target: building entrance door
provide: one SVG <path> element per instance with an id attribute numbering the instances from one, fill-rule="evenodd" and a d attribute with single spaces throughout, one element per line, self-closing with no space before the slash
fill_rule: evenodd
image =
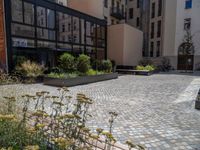
<path id="1" fill-rule="evenodd" d="M 179 47 L 178 54 L 178 67 L 177 65 L 178 70 L 191 70 L 191 71 L 193 70 L 194 58 L 194 47 L 192 43 L 184 42 L 186 43 L 182 43 Z"/>
<path id="2" fill-rule="evenodd" d="M 193 70 L 194 56 L 192 55 L 179 55 L 178 58 L 178 70 Z"/>

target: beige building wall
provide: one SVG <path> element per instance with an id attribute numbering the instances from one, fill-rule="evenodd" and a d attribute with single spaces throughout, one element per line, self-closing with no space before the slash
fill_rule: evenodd
<path id="1" fill-rule="evenodd" d="M 143 7 L 141 6 L 140 5 L 136 3 L 140 2 L 136 0 L 129 1 L 131 0 L 128 0 L 127 3 L 127 9 L 126 16 L 127 22 L 128 24 L 137 28 L 139 28 L 141 27 L 137 25 L 137 18 L 139 18 L 139 25 L 142 23 L 140 23 L 141 21 L 141 9 L 140 7 Z M 133 18 L 130 18 L 130 14 L 129 13 L 130 9 L 133 9 Z M 136 6 L 138 6 L 139 5 L 139 6 L 139 8 Z"/>
<path id="2" fill-rule="evenodd" d="M 185 9 L 185 1 L 181 0 L 165 0 L 164 15 L 164 19 L 163 46 L 163 56 L 168 57 L 171 61 L 171 63 L 174 69 L 177 69 L 178 59 L 178 51 L 179 47 L 183 41 L 186 32 L 184 29 L 184 20 L 188 18 L 191 18 L 191 27 L 190 31 L 193 36 L 193 42 L 195 47 L 194 62 L 194 70 L 200 68 L 200 41 L 199 43 L 200 35 L 200 21 L 199 17 L 200 11 L 200 1 L 198 0 L 193 0 L 192 3 L 192 8 L 190 9 Z"/>
<path id="3" fill-rule="evenodd" d="M 124 23 L 125 21 L 125 19 L 118 19 L 114 17 L 111 16 L 111 10 L 113 4 L 113 8 L 114 7 L 117 7 L 117 2 L 119 5 L 120 11 L 124 6 L 124 15 L 125 17 L 125 12 L 126 8 L 125 1 L 127 0 L 114 0 L 114 5 L 113 3 L 112 5 L 112 0 L 108 0 L 107 5 L 105 8 L 104 1 L 105 0 L 68 0 L 68 7 L 72 8 L 73 9 L 77 10 L 95 17 L 102 19 L 106 19 L 108 23 L 108 25 L 115 24 Z"/>
<path id="4" fill-rule="evenodd" d="M 70 7 L 71 8 L 79 11 L 93 16 L 101 19 L 104 19 L 104 0 L 68 0 L 68 7 Z"/>
<path id="5" fill-rule="evenodd" d="M 129 25 L 125 24 L 116 24 L 118 25 L 113 25 L 108 27 L 108 58 L 112 60 L 115 60 L 117 65 L 123 65 L 132 66 L 136 66 L 138 63 L 142 58 L 142 51 L 143 37 L 143 33 L 139 30 Z M 117 32 L 119 36 L 114 36 Z"/>

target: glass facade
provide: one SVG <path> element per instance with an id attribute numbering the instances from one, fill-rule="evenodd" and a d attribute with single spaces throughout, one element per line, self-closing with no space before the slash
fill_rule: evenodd
<path id="1" fill-rule="evenodd" d="M 15 64 L 17 57 L 25 56 L 29 59 L 33 59 L 47 66 L 55 66 L 58 56 L 64 52 L 69 52 L 75 55 L 82 53 L 86 54 L 96 59 L 106 59 L 106 35 L 107 30 L 106 21 L 81 13 L 61 5 L 45 0 L 5 0 L 6 15 L 7 39 L 8 43 L 7 43 L 9 50 L 8 54 L 9 65 L 12 66 Z"/>

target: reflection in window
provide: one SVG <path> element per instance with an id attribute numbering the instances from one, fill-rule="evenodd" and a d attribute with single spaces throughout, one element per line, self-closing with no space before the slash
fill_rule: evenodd
<path id="1" fill-rule="evenodd" d="M 39 48 L 46 48 L 55 49 L 56 45 L 54 42 L 40 41 L 38 41 L 37 44 Z"/>
<path id="2" fill-rule="evenodd" d="M 95 35 L 95 24 L 90 22 L 86 22 L 86 33 L 87 37 L 94 37 Z"/>
<path id="3" fill-rule="evenodd" d="M 47 9 L 47 27 L 51 29 L 54 29 L 55 27 L 55 12 L 53 10 Z"/>
<path id="4" fill-rule="evenodd" d="M 58 43 L 57 45 L 59 49 L 62 49 L 66 51 L 71 51 L 72 50 L 72 46 L 70 44 Z"/>
<path id="5" fill-rule="evenodd" d="M 48 29 L 37 28 L 37 37 L 40 39 L 54 40 L 55 40 L 55 31 L 47 30 Z"/>
<path id="6" fill-rule="evenodd" d="M 17 36 L 30 37 L 34 37 L 35 35 L 35 31 L 34 27 L 27 26 L 25 25 L 17 24 L 13 23 L 11 29 L 12 36 L 13 35 Z"/>
<path id="7" fill-rule="evenodd" d="M 79 27 L 79 18 L 75 17 L 73 17 L 73 43 L 80 43 L 80 35 L 79 37 L 80 32 Z"/>
<path id="8" fill-rule="evenodd" d="M 19 38 L 12 38 L 12 46 L 15 47 L 25 47 L 34 48 L 35 47 L 35 43 L 34 40 L 25 39 Z"/>
<path id="9" fill-rule="evenodd" d="M 58 40 L 62 42 L 71 42 L 71 17 L 72 16 L 59 12 L 58 11 L 57 16 L 58 29 L 58 33 L 57 37 L 58 35 Z M 65 38 L 62 37 L 66 36 L 65 37 Z M 70 38 L 68 38 L 69 36 Z"/>
<path id="10" fill-rule="evenodd" d="M 105 57 L 105 50 L 102 48 L 98 48 L 97 51 L 97 59 L 100 60 L 104 59 Z"/>
<path id="11" fill-rule="evenodd" d="M 41 27 L 46 27 L 46 12 L 45 14 L 46 10 L 46 9 L 42 7 L 37 7 L 37 25 Z"/>
<path id="12" fill-rule="evenodd" d="M 23 22 L 23 18 L 22 7 L 22 0 L 12 0 L 11 3 L 12 16 L 12 20 L 15 21 L 19 22 Z"/>
<path id="13" fill-rule="evenodd" d="M 34 5 L 29 3 L 24 2 L 24 20 L 26 24 L 30 24 L 33 25 L 34 23 Z"/>

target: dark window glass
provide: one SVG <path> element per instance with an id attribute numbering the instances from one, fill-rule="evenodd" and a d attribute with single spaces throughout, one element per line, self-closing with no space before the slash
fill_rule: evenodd
<path id="1" fill-rule="evenodd" d="M 90 22 L 86 22 L 86 44 L 89 45 L 95 45 L 95 39 L 96 29 L 95 31 L 96 27 L 95 29 L 95 24 Z"/>
<path id="2" fill-rule="evenodd" d="M 185 0 L 185 9 L 191 9 L 192 7 L 192 0 Z"/>
<path id="3" fill-rule="evenodd" d="M 55 40 L 55 31 L 50 30 L 41 28 L 37 28 L 37 37 L 40 39 L 54 40 Z"/>
<path id="4" fill-rule="evenodd" d="M 73 42 L 76 43 L 80 43 L 80 37 L 81 39 L 80 34 L 80 30 L 79 26 L 80 28 L 79 18 L 75 17 L 73 17 L 73 28 L 72 26 L 73 30 Z"/>
<path id="5" fill-rule="evenodd" d="M 35 28 L 33 27 L 28 26 L 24 25 L 18 24 L 13 23 L 11 29 L 11 31 L 12 35 L 26 37 L 35 37 Z"/>
<path id="6" fill-rule="evenodd" d="M 47 9 L 47 27 L 51 29 L 54 29 L 55 27 L 55 12 L 53 10 Z"/>
<path id="7" fill-rule="evenodd" d="M 141 18 L 137 17 L 136 26 L 139 27 L 140 25 L 140 19 Z"/>
<path id="8" fill-rule="evenodd" d="M 162 14 L 162 0 L 158 0 L 158 16 L 161 16 Z"/>
<path id="9" fill-rule="evenodd" d="M 55 49 L 56 44 L 54 42 L 42 41 L 38 41 L 37 44 L 38 48 L 44 48 Z"/>
<path id="10" fill-rule="evenodd" d="M 140 8 L 140 0 L 137 0 L 137 8 Z"/>
<path id="11" fill-rule="evenodd" d="M 161 47 L 160 41 L 157 41 L 157 49 L 156 56 L 159 57 L 160 55 L 160 45 Z"/>
<path id="12" fill-rule="evenodd" d="M 12 16 L 12 20 L 15 21 L 19 22 L 23 22 L 23 15 L 22 10 L 23 12 L 22 7 L 22 0 L 12 0 L 11 2 L 11 6 L 12 14 L 11 12 Z"/>
<path id="13" fill-rule="evenodd" d="M 105 55 L 105 49 L 103 48 L 97 48 L 97 53 L 96 51 L 97 55 L 97 59 L 100 60 L 104 59 Z"/>
<path id="14" fill-rule="evenodd" d="M 129 11 L 129 19 L 133 19 L 133 8 L 130 8 Z"/>
<path id="15" fill-rule="evenodd" d="M 151 39 L 155 38 L 154 37 L 154 23 L 151 23 Z"/>
<path id="16" fill-rule="evenodd" d="M 34 5 L 33 4 L 24 2 L 24 22 L 27 24 L 34 25 Z"/>
<path id="17" fill-rule="evenodd" d="M 155 3 L 152 3 L 151 18 L 154 18 L 155 16 Z"/>
<path id="18" fill-rule="evenodd" d="M 108 8 L 108 0 L 104 0 L 104 7 Z"/>
<path id="19" fill-rule="evenodd" d="M 12 46 L 15 47 L 25 47 L 34 48 L 35 46 L 35 42 L 36 41 L 27 39 L 19 38 L 12 38 Z"/>
<path id="20" fill-rule="evenodd" d="M 157 31 L 158 29 L 157 33 L 157 37 L 161 37 L 161 21 L 158 21 L 157 26 Z"/>
<path id="21" fill-rule="evenodd" d="M 154 51 L 154 42 L 151 42 L 150 51 L 150 57 L 153 57 Z"/>
<path id="22" fill-rule="evenodd" d="M 62 42 L 67 42 L 69 41 L 68 38 L 69 40 L 68 36 L 70 35 L 71 38 L 71 16 L 60 12 L 58 12 L 57 15 L 58 32 L 57 37 L 58 35 L 58 40 Z M 65 39 L 63 39 L 63 36 L 65 36 Z"/>
<path id="23" fill-rule="evenodd" d="M 42 7 L 37 7 L 37 25 L 41 27 L 47 27 L 47 23 L 46 20 L 47 22 L 46 13 L 46 9 Z"/>

